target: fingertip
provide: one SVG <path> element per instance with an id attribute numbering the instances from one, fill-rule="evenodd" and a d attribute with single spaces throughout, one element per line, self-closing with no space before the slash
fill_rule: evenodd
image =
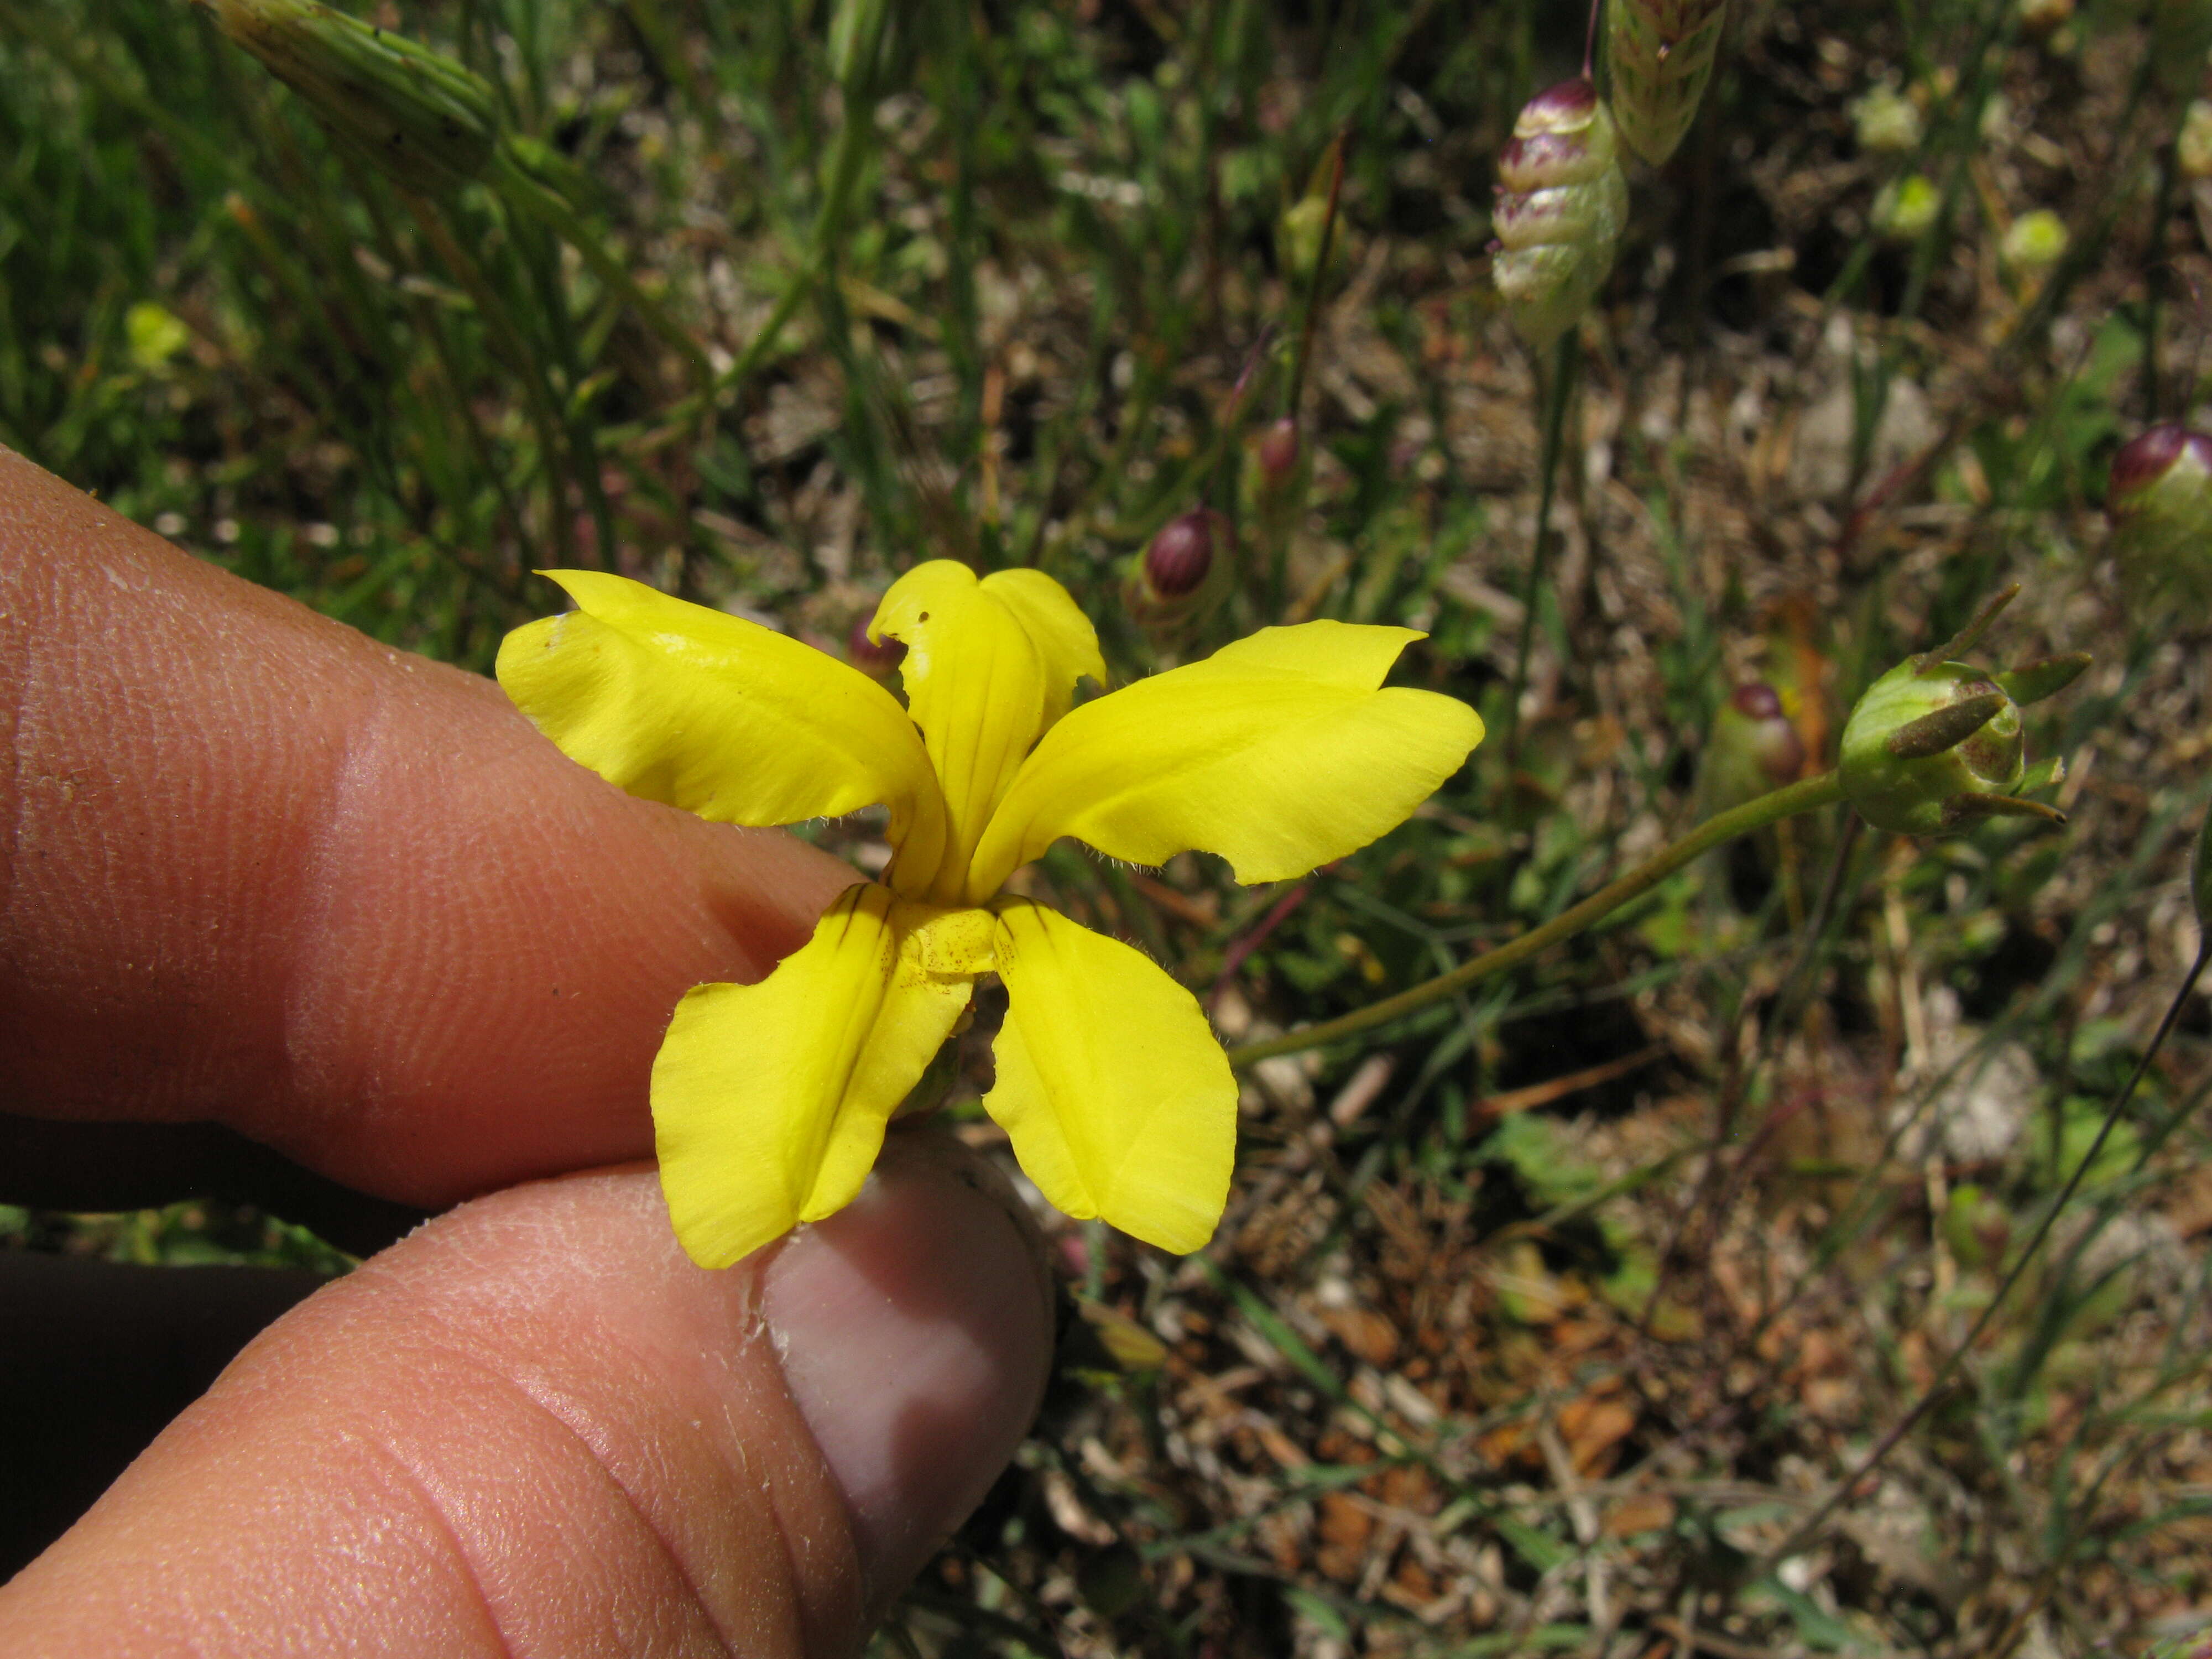
<path id="1" fill-rule="evenodd" d="M 829 1221 L 796 1234 L 777 1254 L 764 1273 L 762 1311 L 776 1340 L 787 1384 L 848 1506 L 872 1608 L 919 1571 L 934 1547 L 970 1513 L 1019 1445 L 1042 1397 L 1053 1347 L 1054 1301 L 1040 1234 L 1003 1176 L 947 1134 L 924 1128 L 893 1133 L 861 1197 Z"/>
<path id="2" fill-rule="evenodd" d="M 1040 1395 L 1048 1360 L 1052 1303 L 1034 1239 L 964 1149 L 901 1133 L 859 1201 L 770 1253 L 714 1273 L 684 1258 L 651 1173 L 584 1174 L 495 1194 L 433 1222 L 270 1328 L 58 1545 L 0 1592 L 0 1651 L 34 1655 L 325 1651 L 335 1630 L 355 1649 L 460 1655 L 605 1650 L 718 1650 L 794 1656 L 854 1650 L 887 1598 L 980 1498 L 1018 1443 Z"/>

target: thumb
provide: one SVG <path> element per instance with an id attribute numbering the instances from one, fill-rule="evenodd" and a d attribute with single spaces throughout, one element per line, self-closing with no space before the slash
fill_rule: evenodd
<path id="1" fill-rule="evenodd" d="M 894 1134 L 862 1197 L 834 1218 L 728 1271 L 709 1273 L 684 1260 L 650 1173 L 590 1174 L 512 1189 L 460 1207 L 326 1288 L 264 1332 L 67 1535 L 0 1592 L 0 1650 L 25 1656 L 304 1652 L 814 1655 L 854 1651 L 886 1601 L 980 1498 L 1016 1448 L 1042 1390 L 1051 1341 L 1051 1297 L 1032 1230 L 996 1174 L 950 1140 L 926 1133 Z"/>

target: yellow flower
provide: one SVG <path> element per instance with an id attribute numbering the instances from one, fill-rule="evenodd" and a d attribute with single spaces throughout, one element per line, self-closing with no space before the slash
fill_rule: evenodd
<path id="1" fill-rule="evenodd" d="M 1203 1246 L 1224 1208 L 1232 1160 L 1237 1091 L 1225 1058 L 1194 997 L 1141 953 L 1000 887 L 1063 835 L 1116 859 L 1154 866 L 1188 848 L 1221 854 L 1245 883 L 1289 878 L 1358 848 L 1400 822 L 1460 765 L 1483 734 L 1480 717 L 1454 699 L 1379 684 L 1414 631 L 1324 622 L 1265 629 L 1214 654 L 1072 708 L 1079 678 L 1105 678 L 1093 629 L 1059 584 L 1030 569 L 975 577 L 965 565 L 939 560 L 914 568 L 884 596 L 870 632 L 903 641 L 907 706 L 857 670 L 772 630 L 599 572 L 550 572 L 580 609 L 519 629 L 502 644 L 497 677 L 517 704 L 564 752 L 629 792 L 731 823 L 772 826 L 887 805 L 893 858 L 882 879 L 848 889 L 804 945 L 757 985 L 701 985 L 679 1002 L 653 1068 L 650 1090 L 662 1179 L 677 1233 L 696 1261 L 720 1267 L 852 1200 L 877 1157 L 885 1126 L 967 1008 L 976 976 L 995 970 L 1010 997 L 986 1109 L 1006 1130 L 1022 1166 L 1054 1205 L 1181 1253 Z"/>

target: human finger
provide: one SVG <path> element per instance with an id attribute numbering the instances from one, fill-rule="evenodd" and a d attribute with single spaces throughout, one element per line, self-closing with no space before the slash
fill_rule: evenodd
<path id="1" fill-rule="evenodd" d="M 652 1145 L 644 1091 L 653 1052 L 675 1000 L 695 982 L 757 978 L 798 943 L 852 872 L 781 833 L 735 830 L 623 795 L 544 742 L 489 681 L 390 649 L 186 556 L 15 455 L 0 449 L 0 751 L 15 763 L 0 769 L 0 1100 L 46 1116 L 222 1121 L 353 1187 L 428 1206 L 516 1180 L 642 1155 Z"/>
<path id="2" fill-rule="evenodd" d="M 1018 1443 L 1042 1390 L 1050 1345 L 1051 1304 L 1034 1236 L 984 1165 L 941 1136 L 899 1133 L 858 1201 L 769 1254 L 718 1273 L 694 1267 L 677 1246 L 650 1174 L 576 1175 L 465 1205 L 310 1299 L 266 1332 L 61 1541 L 0 1592 L 0 1647 L 25 1658 L 314 1652 L 815 1655 L 853 1650 L 888 1598 L 981 1496 Z"/>

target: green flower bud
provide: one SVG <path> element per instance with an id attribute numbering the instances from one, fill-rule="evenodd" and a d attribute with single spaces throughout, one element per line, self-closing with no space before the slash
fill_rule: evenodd
<path id="1" fill-rule="evenodd" d="M 1314 168 L 1304 195 L 1281 215 L 1276 228 L 1276 252 L 1279 271 L 1301 289 L 1312 283 L 1326 247 L 1328 270 L 1322 275 L 1328 282 L 1340 278 L 1349 266 L 1350 252 L 1340 214 L 1332 229 L 1332 203 L 1340 188 L 1343 158 L 1342 138 L 1329 144 Z"/>
<path id="2" fill-rule="evenodd" d="M 1877 192 L 1870 210 L 1870 221 L 1876 232 L 1892 241 L 1910 242 L 1917 240 L 1935 221 L 1941 204 L 1941 193 L 1934 183 L 1924 175 L 1915 173 L 1886 185 Z"/>
<path id="3" fill-rule="evenodd" d="M 2189 104 L 2176 143 L 2176 166 L 2181 177 L 2194 181 L 2212 178 L 2212 103 L 2199 98 Z"/>
<path id="4" fill-rule="evenodd" d="M 1321 257 L 1321 246 L 1328 214 L 1326 198 L 1304 197 L 1285 210 L 1278 224 L 1277 239 L 1278 258 L 1283 272 L 1301 285 L 1310 281 Z"/>
<path id="5" fill-rule="evenodd" d="M 1858 148 L 1870 153 L 1900 153 L 1916 149 L 1922 137 L 1922 118 L 1915 105 L 1894 87 L 1884 82 L 1872 88 L 1850 106 Z"/>
<path id="6" fill-rule="evenodd" d="M 1523 337 L 1541 350 L 1580 318 L 1609 274 L 1627 211 L 1627 186 L 1618 161 L 1613 121 L 1589 81 L 1577 79 L 1559 84 L 1530 100 L 1516 119 L 1514 137 L 1498 158 L 1498 197 L 1492 216 L 1498 246 L 1492 265 L 1493 281 Z"/>
<path id="7" fill-rule="evenodd" d="M 2112 463 L 2106 506 L 2113 530 L 2112 546 L 2124 586 L 2135 596 L 2147 599 L 2168 596 L 2196 606 L 2212 600 L 2212 437 L 2171 422 L 2151 428 L 2122 447 Z"/>
<path id="8" fill-rule="evenodd" d="M 1607 8 L 1607 62 L 1611 80 L 1611 107 L 1622 143 L 1655 167 L 1672 155 L 1690 126 L 1709 80 L 1725 21 L 1725 0 L 1614 0 Z"/>
<path id="9" fill-rule="evenodd" d="M 1839 778 L 1847 798 L 1869 823 L 1901 833 L 1931 836 L 1960 831 L 1990 816 L 2030 816 L 2063 823 L 2063 816 L 2020 793 L 2056 781 L 2063 770 L 2053 762 L 2031 770 L 2027 761 L 2017 688 L 2032 701 L 2063 688 L 2088 665 L 2086 655 L 2054 658 L 1999 674 L 1954 659 L 1971 647 L 2019 590 L 2015 585 L 1992 600 L 1959 637 L 1938 651 L 1907 659 L 1875 682 L 1855 708 L 1842 735 Z"/>
<path id="10" fill-rule="evenodd" d="M 201 0 L 210 6 L 222 31 L 300 94 L 335 140 L 410 190 L 441 191 L 483 175 L 494 160 L 500 125 L 495 94 L 487 82 L 450 57 L 309 0 Z"/>
<path id="11" fill-rule="evenodd" d="M 2068 244 L 2068 234 L 2063 219 L 2049 210 L 2037 210 L 2020 216 L 2007 230 L 2001 243 L 2001 256 L 2006 267 L 2022 274 L 2037 275 L 2050 269 L 2063 257 Z"/>

